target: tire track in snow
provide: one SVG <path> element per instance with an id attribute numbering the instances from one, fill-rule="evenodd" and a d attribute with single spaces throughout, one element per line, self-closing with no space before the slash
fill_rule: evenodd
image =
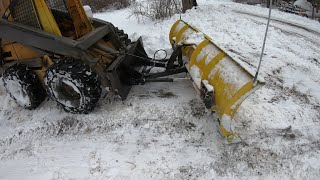
<path id="1" fill-rule="evenodd" d="M 274 21 L 284 24 L 286 24 L 290 26 L 296 27 L 318 35 L 320 35 L 320 32 L 316 30 L 302 26 L 302 25 L 297 24 L 282 20 L 273 18 L 271 16 L 271 20 Z M 265 19 L 269 19 L 268 18 L 261 15 L 254 14 L 249 12 L 234 10 L 233 10 L 234 12 L 247 15 L 261 18 Z"/>
<path id="2" fill-rule="evenodd" d="M 79 116 L 68 116 L 56 121 L 46 121 L 42 122 L 35 127 L 29 128 L 31 129 L 25 128 L 19 130 L 14 134 L 12 136 L 0 139 L 0 153 L 1 151 L 0 159 L 4 160 L 7 159 L 11 159 L 18 155 L 26 149 L 30 149 L 33 144 L 40 141 L 41 142 L 47 139 L 54 139 L 66 137 L 69 137 L 77 139 L 82 137 L 93 136 L 106 135 L 116 131 L 130 131 L 137 128 L 146 127 L 153 129 L 158 134 L 164 134 L 170 132 L 170 133 L 187 134 L 191 131 L 195 131 L 197 133 L 201 133 L 196 130 L 197 119 L 206 116 L 204 109 L 204 105 L 198 100 L 193 100 L 188 104 L 182 104 L 174 108 L 183 112 L 179 113 L 172 113 L 167 115 L 162 112 L 170 111 L 163 108 L 160 112 L 158 107 L 154 107 L 149 109 L 150 112 L 155 112 L 154 117 L 158 117 L 155 119 L 152 117 L 142 119 L 137 117 L 132 116 L 132 118 L 123 119 L 118 121 L 109 121 L 106 119 L 100 119 L 93 121 L 87 121 L 86 119 Z M 144 111 L 145 107 L 135 104 L 128 107 L 140 115 L 142 115 L 138 112 Z M 156 93 L 156 96 L 168 95 L 160 90 L 160 94 Z M 201 139 L 195 140 L 196 143 L 200 144 L 202 143 L 197 141 L 204 141 L 203 136 Z"/>
<path id="3" fill-rule="evenodd" d="M 320 42 L 319 44 L 320 39 L 318 38 L 320 35 L 320 33 L 315 31 L 310 30 L 302 27 L 293 25 L 280 21 L 272 20 L 274 21 L 271 21 L 270 27 L 273 27 L 280 30 L 289 35 L 291 35 L 295 36 L 299 38 L 301 37 L 305 38 L 310 41 L 314 43 L 316 46 L 320 46 Z M 266 19 L 265 17 L 259 16 L 254 15 L 235 11 L 237 13 L 248 15 L 248 17 L 257 23 L 266 25 L 266 22 L 261 20 L 262 19 Z M 281 25 L 287 25 L 291 26 L 296 27 L 297 31 L 299 29 L 303 30 L 303 32 L 296 31 L 295 32 L 293 27 L 292 29 L 294 30 L 289 30 L 288 27 L 284 27 Z M 312 36 L 314 37 L 310 37 L 310 35 Z M 317 39 L 318 41 L 314 40 Z M 254 16 L 256 18 L 253 18 Z M 309 35 L 309 36 L 307 35 L 308 33 Z M 253 17 L 251 17 L 252 15 Z"/>

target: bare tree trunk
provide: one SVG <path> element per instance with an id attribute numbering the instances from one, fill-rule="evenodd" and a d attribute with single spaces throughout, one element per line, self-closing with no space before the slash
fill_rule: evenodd
<path id="1" fill-rule="evenodd" d="M 193 0 L 193 6 L 197 7 L 198 5 L 196 0 Z"/>
<path id="2" fill-rule="evenodd" d="M 195 0 L 182 0 L 182 12 L 184 13 L 187 11 L 185 10 L 192 9 L 192 7 L 197 6 L 197 1 Z"/>
<path id="3" fill-rule="evenodd" d="M 312 19 L 314 19 L 315 13 L 315 7 L 316 3 L 315 0 L 313 0 L 312 7 Z"/>

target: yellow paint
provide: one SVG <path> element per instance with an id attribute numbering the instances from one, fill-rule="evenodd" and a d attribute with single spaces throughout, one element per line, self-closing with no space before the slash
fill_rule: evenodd
<path id="1" fill-rule="evenodd" d="M 182 51 L 184 56 L 191 57 L 192 53 L 193 55 L 194 49 L 192 46 L 188 46 L 186 47 L 182 47 Z"/>
<path id="2" fill-rule="evenodd" d="M 67 8 L 70 15 L 72 19 L 75 29 L 77 38 L 79 38 L 89 33 L 94 30 L 94 28 L 91 22 L 91 21 L 86 14 L 82 4 L 80 0 L 67 0 L 66 3 Z"/>
<path id="3" fill-rule="evenodd" d="M 221 60 L 225 57 L 225 53 L 223 52 L 221 52 L 211 60 L 210 63 L 205 66 L 204 72 L 202 78 L 203 79 L 207 79 L 205 80 L 209 79 L 209 76 L 214 67 L 218 64 L 220 60 Z"/>
<path id="4" fill-rule="evenodd" d="M 53 62 L 49 56 L 45 55 L 42 58 L 42 63 L 43 61 L 42 67 L 43 68 L 39 70 L 35 70 L 36 75 L 38 76 L 41 81 L 43 81 L 43 78 L 45 74 L 47 69 L 53 64 Z"/>
<path id="5" fill-rule="evenodd" d="M 214 86 L 214 93 L 213 95 L 215 100 L 214 104 L 215 104 L 214 110 L 217 114 L 220 120 L 221 120 L 224 115 L 234 118 L 236 112 L 247 95 L 254 90 L 253 79 L 254 77 L 243 68 L 226 53 L 217 46 L 210 37 L 204 34 L 206 39 L 198 45 L 192 47 L 188 47 L 188 51 L 193 53 L 192 54 L 184 52 L 183 54 L 189 58 L 189 67 L 196 65 L 199 69 L 203 80 L 208 80 L 210 85 Z M 239 76 L 250 76 L 252 80 L 244 84 L 238 90 L 235 84 L 230 84 L 226 82 L 220 74 L 222 66 L 218 68 L 214 75 L 210 78 L 209 76 L 212 71 L 224 58 L 231 59 L 231 63 L 235 63 L 240 70 L 242 70 Z M 189 30 L 193 30 L 195 32 L 200 32 L 198 29 L 181 20 L 175 22 L 170 31 L 169 37 L 171 43 L 173 38 L 177 39 L 176 40 L 175 45 L 179 43 L 184 43 L 184 39 L 189 35 Z M 197 61 L 197 57 L 202 53 L 206 53 L 202 50 L 208 45 L 212 45 L 221 51 L 216 56 L 212 58 L 208 64 L 205 62 L 209 54 L 203 54 L 203 58 Z M 225 129 L 220 122 L 220 130 L 221 134 L 225 137 L 228 142 L 231 142 L 239 138 L 238 134 L 230 129 Z M 184 27 L 177 31 L 176 29 L 180 23 L 185 23 Z M 184 51 L 187 49 L 183 49 Z"/>
<path id="6" fill-rule="evenodd" d="M 198 68 L 200 72 L 200 75 L 203 76 L 203 72 L 205 64 L 205 61 L 207 57 L 207 55 L 204 57 L 199 61 L 195 60 L 194 64 L 189 66 L 191 67 L 190 68 L 194 65 L 196 65 Z"/>
<path id="7" fill-rule="evenodd" d="M 244 85 L 238 90 L 235 89 L 232 85 L 228 84 L 223 81 L 223 78 L 220 77 L 220 72 L 218 71 L 213 78 L 208 82 L 215 87 L 215 97 L 214 95 L 216 102 L 216 111 L 221 119 L 223 115 L 227 115 L 233 118 L 235 114 L 241 103 L 242 102 L 238 102 L 239 100 L 254 88 L 252 80 L 247 83 Z M 234 109 L 232 109 L 232 106 L 234 106 Z"/>
<path id="8" fill-rule="evenodd" d="M 61 33 L 56 21 L 52 14 L 51 10 L 48 7 L 45 1 L 43 0 L 35 0 L 37 1 L 33 1 L 37 12 L 39 21 L 43 30 L 47 32 L 52 33 L 56 35 L 61 36 Z"/>
<path id="9" fill-rule="evenodd" d="M 10 1 L 8 0 L 4 1 L 0 1 L 0 19 L 4 14 L 9 15 L 11 13 L 9 8 L 8 7 L 10 3 Z"/>
<path id="10" fill-rule="evenodd" d="M 5 60 L 17 60 L 32 59 L 42 57 L 42 55 L 34 51 L 30 48 L 23 45 L 19 43 L 17 43 L 13 42 L 15 43 L 10 43 L 3 46 L 2 48 L 3 52 L 10 52 L 12 56 L 10 57 L 5 58 Z"/>
<path id="11" fill-rule="evenodd" d="M 232 106 L 240 99 L 244 96 L 254 88 L 253 81 L 254 80 L 251 80 L 240 89 L 236 92 L 231 101 L 230 107 Z M 234 109 L 230 108 L 230 113 L 232 118 L 233 118 L 236 112 L 240 106 L 241 104 L 241 102 L 239 102 Z"/>
<path id="12" fill-rule="evenodd" d="M 170 31 L 169 37 L 169 41 L 172 45 L 173 41 L 173 37 L 176 35 L 174 34 L 175 30 L 179 24 L 180 22 L 181 21 L 176 21 L 172 27 Z"/>
<path id="13" fill-rule="evenodd" d="M 179 44 L 177 43 L 183 43 L 179 41 L 182 41 L 183 34 L 189 29 L 189 26 L 187 25 L 185 25 L 178 33 L 176 37 L 176 40 L 175 45 Z"/>
<path id="14" fill-rule="evenodd" d="M 200 54 L 204 47 L 208 45 L 210 42 L 211 41 L 205 40 L 199 44 L 195 49 L 192 55 L 191 56 L 189 64 L 190 68 L 191 67 L 195 64 L 196 64 L 198 55 Z"/>

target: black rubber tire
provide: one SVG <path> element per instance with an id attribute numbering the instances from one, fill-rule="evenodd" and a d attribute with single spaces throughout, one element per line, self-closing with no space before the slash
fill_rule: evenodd
<path id="1" fill-rule="evenodd" d="M 37 108 L 45 98 L 46 96 L 46 92 L 41 82 L 35 72 L 33 71 L 27 66 L 23 64 L 16 64 L 12 66 L 8 68 L 7 68 L 3 74 L 3 82 L 6 89 L 6 90 L 19 106 L 23 107 L 23 108 L 31 110 Z M 24 98 L 28 98 L 27 101 L 28 102 L 21 100 L 22 95 Z M 16 93 L 20 91 L 20 96 Z"/>
<path id="2" fill-rule="evenodd" d="M 96 73 L 91 70 L 90 66 L 86 64 L 79 60 L 69 59 L 62 59 L 64 60 L 59 60 L 51 66 L 48 69 L 45 75 L 44 80 L 48 93 L 53 100 L 67 112 L 83 114 L 87 114 L 94 110 L 101 96 L 102 89 L 101 88 L 101 84 Z"/>
<path id="3" fill-rule="evenodd" d="M 131 38 L 130 40 L 128 34 L 125 33 L 124 30 L 120 29 L 116 27 L 115 29 L 120 39 L 120 40 L 124 42 L 126 46 L 130 45 L 132 41 L 131 42 Z"/>

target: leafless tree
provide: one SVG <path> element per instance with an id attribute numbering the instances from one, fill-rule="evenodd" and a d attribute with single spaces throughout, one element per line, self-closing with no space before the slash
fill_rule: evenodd
<path id="1" fill-rule="evenodd" d="M 82 1 L 84 5 L 88 5 L 92 8 L 93 12 L 96 12 L 104 10 L 104 9 L 113 8 L 119 9 L 124 8 L 130 5 L 134 0 L 100 0 L 82 0 Z"/>
<path id="2" fill-rule="evenodd" d="M 182 9 L 183 13 L 187 12 L 185 11 L 192 8 L 195 6 L 197 6 L 197 1 L 195 0 L 182 0 Z"/>
<path id="3" fill-rule="evenodd" d="M 181 12 L 181 1 L 179 0 L 149 0 L 147 1 L 137 2 L 133 5 L 132 12 L 133 15 L 140 19 L 140 17 L 147 17 L 148 19 L 155 20 L 162 19 L 173 16 L 173 15 Z"/>

